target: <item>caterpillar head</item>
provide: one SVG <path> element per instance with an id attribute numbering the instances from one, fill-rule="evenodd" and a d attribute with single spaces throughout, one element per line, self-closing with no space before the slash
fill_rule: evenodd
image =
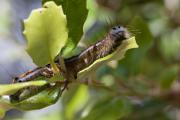
<path id="1" fill-rule="evenodd" d="M 125 27 L 121 26 L 116 26 L 112 28 L 110 32 L 110 36 L 111 35 L 117 39 L 118 40 L 122 40 L 130 38 L 130 33 L 129 32 Z"/>

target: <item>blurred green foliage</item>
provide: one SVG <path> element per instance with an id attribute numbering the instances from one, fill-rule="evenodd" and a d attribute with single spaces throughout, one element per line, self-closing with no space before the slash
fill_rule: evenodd
<path id="1" fill-rule="evenodd" d="M 134 1 L 128 0 L 124 1 L 118 0 L 95 0 L 97 1 L 88 0 L 89 13 L 85 28 L 86 32 L 91 27 L 93 23 L 100 22 L 106 26 L 108 20 L 110 23 L 116 21 L 121 24 L 127 26 L 128 28 L 136 38 L 139 47 L 138 49 L 130 50 L 126 55 L 124 59 L 118 62 L 111 62 L 108 64 L 100 67 L 95 74 L 91 75 L 88 90 L 89 99 L 84 107 L 74 113 L 71 119 L 94 120 L 114 120 L 118 119 L 135 120 L 142 120 L 146 119 L 151 120 L 171 120 L 177 119 L 174 110 L 178 108 L 172 101 L 165 98 L 175 89 L 177 89 L 178 82 L 180 74 L 180 61 L 179 57 L 180 47 L 179 31 L 180 25 L 176 19 L 179 19 L 178 12 L 180 7 L 169 9 L 168 0 L 151 0 L 153 1 L 139 0 Z M 63 100 L 69 101 L 75 97 L 76 93 L 73 88 L 72 90 L 72 94 L 68 94 L 71 90 L 70 88 L 64 97 L 63 95 Z M 69 120 L 66 115 L 62 114 L 65 120 Z M 176 99 L 173 101 L 177 101 L 180 99 Z M 176 94 L 177 97 L 180 94 Z M 99 82 L 104 84 L 99 84 Z M 78 85 L 74 87 L 78 87 Z"/>
<path id="2" fill-rule="evenodd" d="M 67 120 L 115 120 L 119 119 L 126 120 L 176 120 L 180 119 L 176 114 L 180 113 L 179 108 L 180 92 L 179 88 L 180 72 L 180 16 L 180 0 L 153 0 L 149 1 L 145 0 L 87 0 L 87 4 L 89 11 L 88 17 L 84 27 L 85 29 L 85 33 L 87 33 L 89 29 L 96 29 L 92 27 L 94 23 L 99 22 L 104 26 L 114 21 L 119 21 L 117 22 L 127 27 L 136 37 L 137 42 L 139 46 L 139 49 L 130 50 L 123 60 L 118 62 L 114 61 L 102 66 L 93 74 L 92 74 L 88 80 L 88 85 L 76 84 L 69 85 L 69 89 L 61 96 L 58 114 L 56 111 L 52 112 L 50 116 L 39 116 L 38 120 L 60 120 L 58 119 Z M 78 23 L 78 19 L 73 19 L 74 23 Z M 92 34 L 88 40 L 95 37 Z M 85 39 L 82 43 L 88 43 Z M 75 10 L 75 14 L 79 14 Z M 63 0 L 59 1 L 63 3 Z M 85 18 L 80 19 L 84 20 Z"/>

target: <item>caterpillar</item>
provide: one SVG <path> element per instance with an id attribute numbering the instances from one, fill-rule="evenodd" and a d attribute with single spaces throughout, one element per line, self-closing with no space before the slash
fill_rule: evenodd
<path id="1" fill-rule="evenodd" d="M 77 77 L 77 73 L 82 70 L 89 66 L 95 61 L 98 59 L 102 58 L 110 54 L 114 51 L 115 51 L 117 47 L 121 45 L 122 41 L 127 39 L 130 37 L 130 33 L 129 32 L 125 27 L 121 26 L 114 26 L 101 41 L 99 41 L 93 45 L 92 45 L 79 54 L 75 56 L 68 58 L 64 60 L 65 66 L 68 73 L 68 74 L 72 74 L 74 77 L 75 78 Z M 17 82 L 21 82 L 33 80 L 39 77 L 44 77 L 49 78 L 55 75 L 50 64 L 48 64 L 44 67 L 40 67 L 30 71 L 20 76 L 15 78 L 13 81 L 14 83 Z M 59 60 L 54 61 L 60 70 L 61 67 L 59 63 Z"/>

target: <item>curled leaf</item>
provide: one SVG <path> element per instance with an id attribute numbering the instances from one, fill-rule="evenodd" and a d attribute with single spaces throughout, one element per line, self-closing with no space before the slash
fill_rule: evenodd
<path id="1" fill-rule="evenodd" d="M 13 94 L 19 90 L 26 87 L 35 86 L 42 86 L 48 83 L 46 82 L 48 81 L 40 80 L 38 81 L 33 81 L 20 83 L 10 84 L 0 85 L 0 95 L 9 95 Z"/>
<path id="2" fill-rule="evenodd" d="M 78 73 L 78 79 L 82 79 L 84 77 L 90 73 L 88 72 L 94 71 L 101 65 L 104 63 L 114 60 L 121 60 L 124 56 L 127 50 L 134 48 L 138 48 L 138 46 L 136 42 L 135 37 L 130 37 L 132 38 L 123 41 L 121 45 L 117 48 L 117 50 L 110 54 L 105 57 L 101 58 L 97 60 L 92 64 L 88 67 L 84 69 Z"/>
<path id="3" fill-rule="evenodd" d="M 46 107 L 55 103 L 56 103 L 56 102 L 61 94 L 61 91 L 59 87 L 58 86 L 54 86 L 49 88 L 48 88 L 37 94 L 26 99 L 19 102 L 14 102 L 12 103 L 14 107 L 15 106 L 17 109 L 26 110 L 31 110 L 40 109 Z"/>

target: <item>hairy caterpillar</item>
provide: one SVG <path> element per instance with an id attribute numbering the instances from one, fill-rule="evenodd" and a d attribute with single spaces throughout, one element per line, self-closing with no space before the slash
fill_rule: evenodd
<path id="1" fill-rule="evenodd" d="M 126 28 L 121 26 L 114 26 L 109 32 L 104 39 L 89 47 L 78 55 L 76 56 L 74 56 L 64 60 L 65 62 L 65 64 L 68 74 L 70 74 L 74 76 L 75 79 L 76 77 L 78 72 L 84 69 L 92 64 L 96 60 L 106 56 L 116 50 L 117 47 L 120 46 L 122 41 L 128 39 L 130 36 L 130 34 Z M 40 67 L 26 73 L 14 79 L 14 82 L 20 82 L 29 81 L 37 78 L 43 76 L 49 78 L 55 75 L 52 69 L 50 64 L 49 64 L 44 67 Z M 57 65 L 60 70 L 60 67 L 59 60 L 54 61 Z"/>

